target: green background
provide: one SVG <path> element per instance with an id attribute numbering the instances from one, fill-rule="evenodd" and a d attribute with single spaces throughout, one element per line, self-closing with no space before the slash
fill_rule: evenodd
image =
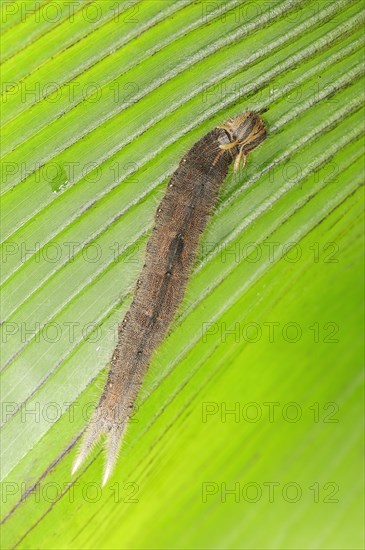
<path id="1" fill-rule="evenodd" d="M 2 548 L 249 549 L 363 549 L 363 304 L 364 56 L 363 28 L 365 12 L 362 0 L 314 1 L 116 1 L 6 0 L 1 3 L 2 41 L 2 274 L 1 291 L 2 349 Z M 115 340 L 115 329 L 129 305 L 156 208 L 169 178 L 185 151 L 214 126 L 246 110 L 260 111 L 270 133 L 262 146 L 250 155 L 245 171 L 229 175 L 200 247 L 198 258 L 182 305 L 165 342 L 156 353 L 138 399 L 138 408 L 125 438 L 115 472 L 106 487 L 100 488 L 104 455 L 99 445 L 73 478 L 70 473 L 82 431 L 102 389 Z"/>

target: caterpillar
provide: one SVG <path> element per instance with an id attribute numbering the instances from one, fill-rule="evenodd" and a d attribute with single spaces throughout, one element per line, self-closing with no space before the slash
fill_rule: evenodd
<path id="1" fill-rule="evenodd" d="M 107 453 L 103 476 L 103 486 L 113 470 L 122 439 L 133 411 L 133 406 L 153 353 L 162 341 L 182 300 L 192 266 L 195 259 L 200 236 L 206 225 L 216 202 L 220 187 L 227 175 L 230 164 L 234 161 L 234 171 L 245 165 L 248 154 L 266 139 L 266 128 L 260 116 L 253 112 L 247 112 L 230 119 L 224 124 L 215 128 L 197 141 L 182 159 L 168 184 L 167 190 L 156 212 L 154 228 L 147 244 L 145 262 L 136 285 L 133 301 L 118 329 L 118 340 L 112 356 L 107 380 L 98 405 L 85 431 L 79 452 L 74 463 L 72 473 L 76 471 L 102 435 L 106 436 Z"/>

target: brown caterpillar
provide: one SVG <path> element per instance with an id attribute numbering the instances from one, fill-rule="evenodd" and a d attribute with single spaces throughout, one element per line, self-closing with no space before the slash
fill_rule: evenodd
<path id="1" fill-rule="evenodd" d="M 235 159 L 234 167 L 236 171 L 240 163 L 245 164 L 247 155 L 264 141 L 266 134 L 264 123 L 255 112 L 247 112 L 212 130 L 198 141 L 183 158 L 172 176 L 165 194 L 157 210 L 154 229 L 147 245 L 145 263 L 136 286 L 133 302 L 118 329 L 118 341 L 111 360 L 109 375 L 97 408 L 86 430 L 80 450 L 73 467 L 74 474 L 102 433 L 106 435 L 107 455 L 103 478 L 103 486 L 111 473 L 115 463 L 119 447 L 133 409 L 133 405 L 154 351 L 163 339 L 182 299 L 196 253 L 200 235 L 204 229 L 215 204 L 220 187 L 228 172 L 229 165 Z"/>

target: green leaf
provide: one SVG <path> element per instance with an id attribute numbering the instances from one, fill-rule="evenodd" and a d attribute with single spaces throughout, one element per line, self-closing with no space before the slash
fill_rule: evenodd
<path id="1" fill-rule="evenodd" d="M 7 548 L 227 548 L 244 549 L 363 548 L 362 388 L 363 340 L 363 128 L 364 112 L 363 25 L 365 14 L 362 0 L 313 1 L 290 0 L 258 1 L 120 0 L 34 1 L 15 0 L 2 2 L 2 209 L 1 354 L 2 430 L 2 547 Z M 81 434 L 101 392 L 118 325 L 130 303 L 157 205 L 182 154 L 216 124 L 247 110 L 260 111 L 270 134 L 262 146 L 251 154 L 244 172 L 229 174 L 201 245 L 183 304 L 166 340 L 155 354 L 138 399 L 138 405 L 110 483 L 101 490 L 102 450 L 99 446 L 75 478 L 70 472 Z"/>

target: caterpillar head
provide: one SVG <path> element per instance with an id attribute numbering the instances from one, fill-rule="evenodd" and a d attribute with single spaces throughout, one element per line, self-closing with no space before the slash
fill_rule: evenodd
<path id="1" fill-rule="evenodd" d="M 248 153 L 260 145 L 266 139 L 266 129 L 263 121 L 255 112 L 247 112 L 230 119 L 224 124 L 217 127 L 225 130 L 230 143 L 221 144 L 220 147 L 223 150 L 229 150 L 236 147 L 238 150 L 234 165 L 234 170 L 237 171 L 241 161 L 244 167 Z"/>

